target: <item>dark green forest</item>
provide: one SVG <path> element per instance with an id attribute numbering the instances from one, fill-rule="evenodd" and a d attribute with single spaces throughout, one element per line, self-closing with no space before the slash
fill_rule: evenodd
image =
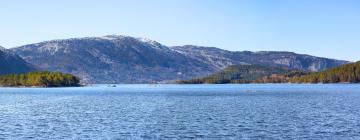
<path id="1" fill-rule="evenodd" d="M 283 74 L 289 72 L 289 70 L 285 68 L 259 65 L 234 65 L 228 67 L 221 71 L 206 77 L 202 78 L 198 78 L 189 80 L 185 80 L 177 81 L 177 83 L 184 84 L 217 84 L 238 83 L 251 83 L 260 78 L 273 74 Z"/>
<path id="2" fill-rule="evenodd" d="M 206 77 L 187 80 L 178 81 L 177 83 L 184 84 L 216 84 L 239 83 L 301 83 L 360 83 L 360 61 L 355 63 L 345 64 L 345 65 L 338 67 L 319 72 L 307 72 L 303 71 L 289 70 L 282 68 L 272 67 L 268 66 L 248 65 L 239 65 L 231 66 L 221 71 Z"/>
<path id="3" fill-rule="evenodd" d="M 334 68 L 320 72 L 312 73 L 298 77 L 294 77 L 289 80 L 289 82 L 294 83 L 342 83 L 340 82 L 347 83 L 356 83 L 360 82 L 360 61 L 355 63 L 346 64 L 342 66 Z"/>
<path id="4" fill-rule="evenodd" d="M 22 87 L 20 86 L 31 87 L 33 86 L 38 87 L 66 87 L 79 86 L 80 79 L 74 75 L 61 73 L 62 72 L 49 72 L 45 71 L 43 72 L 32 72 L 24 74 L 11 74 L 0 76 L 0 86 L 9 87 Z"/>

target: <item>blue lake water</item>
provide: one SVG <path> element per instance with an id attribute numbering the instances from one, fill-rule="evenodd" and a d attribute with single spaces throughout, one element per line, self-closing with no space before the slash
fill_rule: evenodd
<path id="1" fill-rule="evenodd" d="M 305 85 L 269 84 L 258 85 L 249 84 L 247 85 L 119 85 L 115 87 L 108 87 L 104 85 L 96 85 L 91 87 L 69 88 L 0 88 L 0 139 L 136 139 L 360 139 L 360 85 L 353 84 Z"/>

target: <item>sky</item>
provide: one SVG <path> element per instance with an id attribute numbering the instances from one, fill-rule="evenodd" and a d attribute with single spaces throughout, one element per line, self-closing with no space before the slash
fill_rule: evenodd
<path id="1" fill-rule="evenodd" d="M 345 60 L 356 61 L 360 60 L 360 0 L 355 0 L 0 0 L 0 45 L 4 47 L 9 48 L 48 40 L 110 35 L 125 35 L 137 37 L 145 37 L 159 42 L 167 46 L 188 45 L 188 44 L 215 47 L 235 51 L 290 51 L 298 53 Z"/>

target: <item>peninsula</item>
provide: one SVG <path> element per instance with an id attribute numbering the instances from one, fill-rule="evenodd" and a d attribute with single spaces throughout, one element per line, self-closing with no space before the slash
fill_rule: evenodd
<path id="1" fill-rule="evenodd" d="M 73 75 L 59 72 L 54 72 L 43 71 L 39 72 L 31 72 L 23 74 L 11 74 L 0 76 L 0 86 L 5 87 L 73 87 L 80 86 L 80 79 L 77 77 Z"/>

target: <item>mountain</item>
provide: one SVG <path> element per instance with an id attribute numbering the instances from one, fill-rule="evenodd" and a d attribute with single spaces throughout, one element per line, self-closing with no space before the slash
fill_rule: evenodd
<path id="1" fill-rule="evenodd" d="M 83 83 L 150 83 L 154 81 L 159 81 L 171 79 L 181 79 L 199 76 L 205 74 L 209 74 L 215 70 L 208 67 L 208 65 L 200 61 L 185 56 L 157 42 L 148 39 L 111 35 L 112 36 L 97 37 L 79 38 L 60 40 L 56 40 L 27 45 L 11 49 L 29 62 L 45 70 L 54 71 L 58 71 L 66 73 L 70 73 L 80 77 Z"/>
<path id="2" fill-rule="evenodd" d="M 281 74 L 289 72 L 290 70 L 286 68 L 278 67 L 267 66 L 257 65 L 234 65 L 226 68 L 209 76 L 204 77 L 202 78 L 198 78 L 190 80 L 182 80 L 177 82 L 177 83 L 186 84 L 217 84 L 236 83 L 249 83 L 260 78 L 274 74 Z"/>
<path id="3" fill-rule="evenodd" d="M 195 46 L 168 47 L 152 40 L 141 38 L 136 38 L 127 36 L 109 35 L 110 36 L 78 38 L 47 41 L 18 47 L 11 50 L 19 55 L 28 62 L 44 70 L 65 72 L 73 74 L 81 78 L 83 83 L 148 83 L 171 80 L 188 79 L 205 76 L 220 70 L 230 65 L 245 64 L 252 64 L 278 66 L 284 66 L 292 69 L 311 70 L 316 71 L 334 67 L 347 63 L 346 61 L 341 61 L 286 52 L 235 52 L 223 50 L 216 48 L 199 47 Z"/>
<path id="4" fill-rule="evenodd" d="M 339 66 L 348 63 L 347 61 L 336 60 L 332 59 L 317 57 L 308 55 L 298 54 L 291 52 L 285 52 L 263 51 L 258 52 L 242 51 L 229 51 L 216 48 L 212 47 L 203 47 L 197 46 L 188 45 L 184 46 L 176 46 L 171 48 L 193 59 L 199 60 L 207 64 L 211 67 L 215 69 L 223 69 L 231 65 L 248 64 L 252 64 L 265 65 L 287 67 L 291 69 L 294 69 L 306 71 L 319 71 Z"/>
<path id="5" fill-rule="evenodd" d="M 20 57 L 14 53 L 0 46 L 0 75 L 4 74 L 17 73 L 24 73 L 36 70 L 35 68 Z"/>

